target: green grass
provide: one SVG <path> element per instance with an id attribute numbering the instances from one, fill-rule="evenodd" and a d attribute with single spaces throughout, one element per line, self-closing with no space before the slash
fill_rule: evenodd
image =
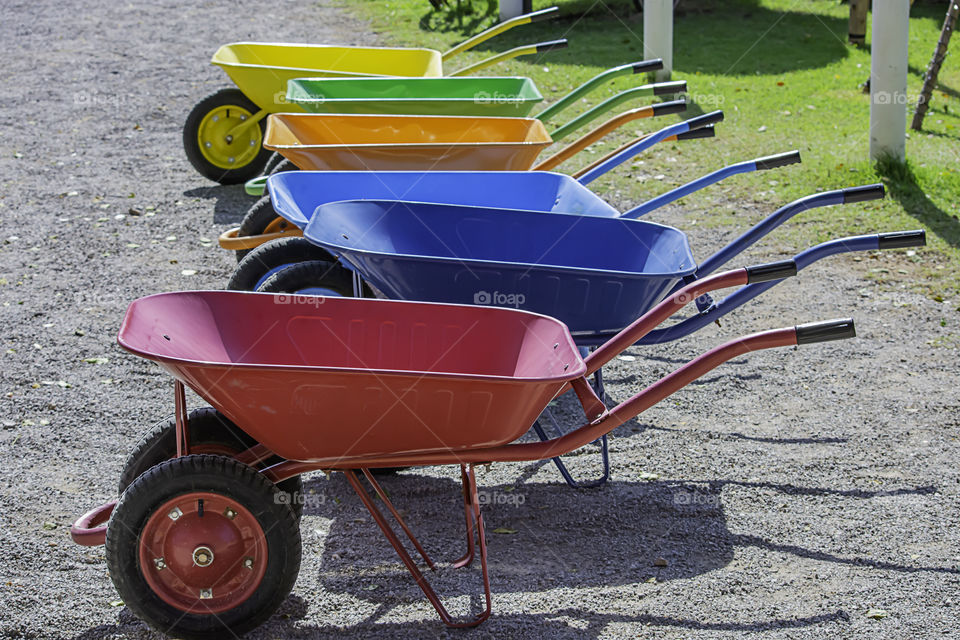
<path id="1" fill-rule="evenodd" d="M 675 19 L 674 79 L 685 79 L 697 104 L 685 117 L 720 108 L 727 114 L 716 139 L 661 145 L 591 184 L 592 189 L 616 203 L 636 202 L 727 164 L 797 148 L 803 155 L 803 165 L 736 176 L 684 199 L 689 217 L 701 224 L 743 228 L 758 217 L 755 204 L 765 211 L 815 191 L 884 181 L 890 197 L 882 201 L 813 210 L 799 215 L 770 238 L 797 248 L 836 237 L 890 230 L 926 228 L 929 246 L 909 257 L 904 250 L 881 258 L 886 268 L 870 270 L 870 277 L 917 289 L 958 309 L 960 282 L 960 65 L 955 54 L 946 59 L 922 133 L 909 131 L 906 166 L 890 162 L 875 166 L 868 159 L 869 96 L 859 89 L 870 73 L 870 50 L 846 44 L 848 7 L 833 0 L 720 0 L 697 3 Z M 643 58 L 642 19 L 628 1 L 538 0 L 533 7 L 561 6 L 561 19 L 519 27 L 445 64 L 448 71 L 514 46 L 567 36 L 571 48 L 534 59 L 520 58 L 482 72 L 486 74 L 531 76 L 549 101 L 608 67 Z M 433 12 L 426 0 L 341 0 L 343 5 L 369 21 L 389 44 L 445 49 L 495 22 L 495 3 L 474 0 L 475 14 L 464 16 L 460 27 L 450 12 Z M 916 5 L 911 12 L 909 93 L 916 96 L 939 33 L 945 9 L 939 4 Z M 637 121 L 559 168 L 570 172 L 635 135 L 678 120 L 676 115 L 654 121 Z M 633 78 L 620 78 L 558 118 L 557 123 L 637 81 Z"/>

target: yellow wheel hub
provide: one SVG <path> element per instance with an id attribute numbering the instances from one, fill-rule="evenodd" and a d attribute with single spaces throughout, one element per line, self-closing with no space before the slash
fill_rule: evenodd
<path id="1" fill-rule="evenodd" d="M 198 127 L 198 144 L 204 158 L 213 165 L 223 169 L 235 169 L 245 166 L 255 159 L 260 152 L 262 141 L 262 134 L 258 124 L 248 123 L 253 114 L 240 106 L 230 105 L 217 107 L 206 114 Z M 237 131 L 244 124 L 249 125 Z"/>

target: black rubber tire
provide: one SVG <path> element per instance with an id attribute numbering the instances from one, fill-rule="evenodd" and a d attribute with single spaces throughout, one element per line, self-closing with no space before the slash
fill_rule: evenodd
<path id="1" fill-rule="evenodd" d="M 302 546 L 298 522 L 290 508 L 283 503 L 277 488 L 254 470 L 225 456 L 193 455 L 167 461 L 152 468 L 136 480 L 121 497 L 108 523 L 106 538 L 107 567 L 115 588 L 130 611 L 153 628 L 169 636 L 188 639 L 235 638 L 259 626 L 272 615 L 292 591 L 300 569 Z M 225 496 L 241 504 L 255 516 L 266 537 L 267 568 L 260 584 L 247 600 L 233 608 L 215 615 L 188 614 L 160 599 L 144 579 L 139 562 L 139 538 L 150 516 L 166 501 L 197 489 Z"/>
<path id="2" fill-rule="evenodd" d="M 272 240 L 255 248 L 239 263 L 226 288 L 230 290 L 255 291 L 262 278 L 272 270 L 282 266 L 317 260 L 335 262 L 335 257 L 327 251 L 313 244 L 304 237 L 295 236 Z"/>
<path id="3" fill-rule="evenodd" d="M 221 184 L 235 184 L 242 183 L 261 174 L 271 154 L 269 150 L 262 147 L 253 160 L 244 165 L 231 169 L 223 169 L 212 164 L 203 156 L 197 137 L 200 125 L 206 115 L 213 109 L 225 106 L 235 106 L 245 109 L 251 114 L 255 114 L 261 110 L 237 88 L 219 90 L 200 101 L 189 113 L 183 128 L 183 144 L 186 155 L 191 165 L 203 176 Z M 265 134 L 266 118 L 257 123 L 261 131 L 261 137 Z"/>
<path id="4" fill-rule="evenodd" d="M 262 175 L 270 175 L 274 167 L 285 159 L 281 154 L 277 152 L 273 152 L 268 159 L 264 166 L 262 171 Z"/>
<path id="5" fill-rule="evenodd" d="M 151 468 L 176 457 L 175 417 L 170 418 L 157 424 L 144 434 L 127 459 L 121 473 L 118 489 L 120 496 L 139 477 Z M 189 436 L 191 445 L 214 445 L 240 452 L 258 443 L 224 416 L 211 407 L 200 407 L 188 412 Z M 278 488 L 285 496 L 299 519 L 302 514 L 304 497 L 300 475 L 278 483 Z M 278 462 L 280 458 L 271 458 L 262 463 L 259 468 Z"/>
<path id="6" fill-rule="evenodd" d="M 271 167 L 269 171 L 265 171 L 264 175 L 275 175 L 282 172 L 300 170 L 291 160 L 284 158 L 276 164 Z"/>
<path id="7" fill-rule="evenodd" d="M 353 280 L 353 273 L 336 262 L 321 260 L 313 260 L 308 262 L 302 262 L 275 273 L 260 286 L 256 291 L 274 293 L 296 293 L 305 289 L 315 287 L 321 287 L 329 289 L 344 297 L 354 297 Z M 362 297 L 374 297 L 368 286 L 364 283 Z"/>
<path id="8" fill-rule="evenodd" d="M 241 222 L 238 232 L 238 237 L 252 236 L 263 234 L 268 226 L 276 220 L 280 220 L 280 228 L 284 229 L 290 226 L 289 222 L 279 216 L 274 209 L 269 195 L 265 194 L 254 203 L 247 212 Z M 244 249 L 235 252 L 238 263 L 253 250 L 251 249 Z"/>

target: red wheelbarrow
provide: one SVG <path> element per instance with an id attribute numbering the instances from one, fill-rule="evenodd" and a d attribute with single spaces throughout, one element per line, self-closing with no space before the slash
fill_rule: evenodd
<path id="1" fill-rule="evenodd" d="M 159 631 L 182 638 L 235 637 L 266 621 L 293 589 L 301 560 L 298 475 L 318 470 L 342 472 L 445 624 L 456 628 L 477 625 L 491 614 L 491 599 L 484 528 L 473 465 L 502 461 L 545 460 L 588 444 L 730 359 L 755 350 L 854 337 L 853 320 L 837 320 L 767 331 L 739 338 L 708 351 L 611 409 L 594 394 L 587 377 L 699 296 L 717 289 L 785 278 L 797 272 L 793 260 L 728 271 L 695 281 L 660 303 L 583 360 L 566 325 L 550 317 L 511 309 L 411 302 L 216 291 L 166 293 L 139 299 L 130 305 L 118 337 L 121 347 L 157 363 L 175 378 L 175 419 L 151 447 L 138 446 L 131 461 L 134 467 L 163 450 L 166 459 L 130 479 L 119 500 L 84 514 L 70 530 L 75 542 L 84 545 L 106 544 L 107 567 L 118 593 L 132 612 Z M 373 467 L 460 465 L 466 526 L 466 554 L 452 564 L 461 568 L 479 557 L 485 606 L 463 620 L 452 618 L 374 499 L 378 497 L 430 569 L 435 565 L 369 470 Z M 552 399 L 574 389 L 587 418 L 583 426 L 551 441 L 516 443 Z M 213 406 L 187 415 L 184 389 L 188 386 Z"/>

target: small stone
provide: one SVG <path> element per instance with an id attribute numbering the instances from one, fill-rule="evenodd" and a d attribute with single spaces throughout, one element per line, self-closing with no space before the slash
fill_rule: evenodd
<path id="1" fill-rule="evenodd" d="M 659 567 L 667 567 L 668 563 L 666 559 L 661 557 L 659 557 L 653 562 L 654 566 Z"/>

